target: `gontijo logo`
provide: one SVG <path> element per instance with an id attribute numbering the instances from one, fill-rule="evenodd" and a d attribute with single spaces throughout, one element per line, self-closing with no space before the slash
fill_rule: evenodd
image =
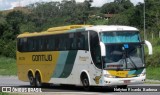
<path id="1" fill-rule="evenodd" d="M 50 54 L 48 55 L 32 55 L 32 61 L 52 61 L 52 55 Z"/>

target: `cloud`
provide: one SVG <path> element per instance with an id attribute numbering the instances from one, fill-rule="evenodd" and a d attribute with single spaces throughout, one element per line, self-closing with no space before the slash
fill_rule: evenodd
<path id="1" fill-rule="evenodd" d="M 111 0 L 93 0 L 92 6 L 100 7 L 101 6 L 105 3 L 109 2 L 107 1 L 113 1 Z"/>
<path id="2" fill-rule="evenodd" d="M 143 4 L 144 0 L 129 0 L 135 5 L 140 2 L 142 2 Z"/>
<path id="3" fill-rule="evenodd" d="M 14 2 L 10 3 L 11 5 L 12 6 L 8 9 L 12 9 L 17 6 L 20 6 L 20 3 L 18 2 Z"/>
<path id="4" fill-rule="evenodd" d="M 14 5 L 14 3 L 18 1 L 16 0 L 0 0 L 0 10 L 5 10 L 13 8 L 12 7 L 12 2 Z"/>
<path id="5" fill-rule="evenodd" d="M 106 3 L 115 1 L 113 0 L 93 0 L 94 2 L 93 1 L 92 6 L 96 6 L 99 7 Z M 144 0 L 129 0 L 135 5 L 139 2 L 144 2 Z"/>
<path id="6" fill-rule="evenodd" d="M 13 8 L 20 5 L 23 6 L 25 6 L 32 3 L 38 2 L 42 2 L 57 1 L 63 1 L 61 0 L 0 0 L 0 10 L 12 9 Z M 92 6 L 96 6 L 99 7 L 103 5 L 103 4 L 108 2 L 112 2 L 115 0 L 93 0 Z M 134 2 L 132 3 L 137 4 L 139 2 L 144 2 L 144 0 L 131 0 L 131 2 Z M 82 2 L 85 0 L 75 0 L 78 2 Z"/>
<path id="7" fill-rule="evenodd" d="M 0 0 L 0 10 L 4 10 L 7 9 L 11 6 L 9 2 L 6 0 L 7 1 L 3 0 Z"/>
<path id="8" fill-rule="evenodd" d="M 63 1 L 61 0 L 0 0 L 0 10 L 14 9 L 13 8 L 15 7 L 20 6 L 25 6 L 32 3 L 39 2 L 43 2 L 56 1 Z M 75 0 L 78 2 L 82 2 L 85 0 Z"/>

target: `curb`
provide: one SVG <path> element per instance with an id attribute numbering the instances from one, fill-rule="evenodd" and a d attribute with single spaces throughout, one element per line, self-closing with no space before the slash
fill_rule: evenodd
<path id="1" fill-rule="evenodd" d="M 160 84 L 160 80 L 158 80 L 146 79 L 145 83 L 151 83 Z"/>

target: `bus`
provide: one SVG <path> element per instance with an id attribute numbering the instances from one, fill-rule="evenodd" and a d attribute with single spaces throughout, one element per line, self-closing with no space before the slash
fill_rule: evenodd
<path id="1" fill-rule="evenodd" d="M 138 29 L 130 26 L 110 25 L 71 25 L 67 26 L 63 26 L 50 28 L 48 30 L 41 32 L 36 32 L 32 33 L 26 32 L 17 36 L 17 53 L 16 51 L 17 58 L 18 78 L 22 81 L 30 82 L 30 85 L 40 87 L 45 83 L 62 84 L 67 84 L 71 85 L 82 86 L 87 89 L 92 86 L 110 86 L 127 87 L 127 85 L 144 83 L 146 78 L 146 72 L 144 56 L 144 45 L 148 45 L 148 52 L 150 56 L 152 53 L 152 46 L 150 42 L 145 40 L 145 41 L 142 40 Z"/>

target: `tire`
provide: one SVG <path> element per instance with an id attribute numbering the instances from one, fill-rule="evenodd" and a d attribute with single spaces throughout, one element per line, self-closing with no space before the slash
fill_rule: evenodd
<path id="1" fill-rule="evenodd" d="M 36 73 L 35 78 L 35 82 L 37 87 L 42 87 L 41 77 L 39 73 Z"/>
<path id="2" fill-rule="evenodd" d="M 36 86 L 35 79 L 32 73 L 29 73 L 28 76 L 29 81 L 31 86 Z"/>
<path id="3" fill-rule="evenodd" d="M 84 90 L 89 91 L 90 89 L 89 80 L 86 74 L 82 74 L 81 79 L 81 80 Z"/>

